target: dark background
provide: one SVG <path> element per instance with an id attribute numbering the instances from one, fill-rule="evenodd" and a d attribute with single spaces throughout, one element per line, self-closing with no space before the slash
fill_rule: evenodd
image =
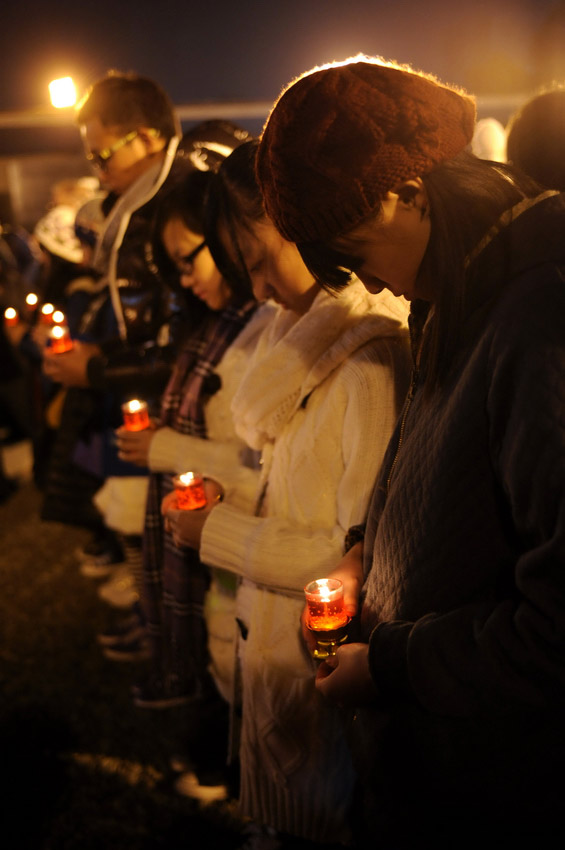
<path id="1" fill-rule="evenodd" d="M 565 71 L 565 7 L 559 0 L 381 0 L 241 0 L 164 0 L 160 2 L 136 0 L 101 0 L 97 2 L 26 0 L 3 5 L 0 27 L 0 47 L 4 76 L 0 92 L 0 110 L 34 109 L 48 106 L 48 81 L 59 76 L 73 75 L 81 93 L 109 68 L 138 71 L 160 81 L 177 104 L 238 100 L 273 100 L 288 80 L 317 64 L 364 52 L 406 63 L 435 74 L 448 83 L 460 84 L 476 95 L 503 96 L 523 93 Z"/>
<path id="2" fill-rule="evenodd" d="M 49 186 L 62 177 L 83 174 L 86 168 L 72 109 L 56 110 L 49 103 L 48 82 L 57 77 L 72 75 L 80 95 L 110 68 L 149 75 L 163 85 L 180 111 L 184 130 L 206 118 L 229 118 L 258 135 L 270 108 L 284 84 L 312 66 L 363 52 L 394 60 L 437 75 L 444 82 L 462 86 L 477 97 L 478 117 L 493 116 L 505 125 L 510 115 L 543 85 L 565 80 L 565 0 L 364 0 L 121 0 L 25 0 L 3 4 L 0 19 L 0 54 L 3 71 L 0 93 L 0 221 L 18 222 L 30 228 L 48 202 Z"/>

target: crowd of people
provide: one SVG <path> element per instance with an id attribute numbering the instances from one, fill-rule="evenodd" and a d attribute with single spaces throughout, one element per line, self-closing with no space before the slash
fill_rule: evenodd
<path id="1" fill-rule="evenodd" d="M 234 798 L 251 827 L 242 848 L 413 848 L 418 842 L 448 848 L 562 836 L 562 761 L 565 754 L 565 433 L 561 392 L 565 387 L 565 202 L 561 194 L 562 139 L 562 119 L 565 88 L 538 95 L 504 127 L 476 121 L 475 100 L 465 92 L 405 66 L 363 56 L 308 71 L 289 84 L 275 103 L 259 139 L 229 120 L 205 121 L 183 134 L 172 104 L 158 83 L 134 73 L 110 72 L 89 89 L 77 110 L 77 124 L 95 177 L 62 186 L 31 239 L 5 227 L 1 259 L 3 308 L 13 308 L 2 324 L 2 415 L 34 443 L 34 481 L 42 493 L 42 519 L 80 525 L 92 533 L 76 564 L 86 578 L 102 579 L 97 593 L 113 615 L 98 642 L 108 661 L 144 660 L 145 677 L 130 689 L 134 705 L 157 712 L 189 704 L 200 721 L 190 740 L 181 742 L 178 791 L 200 799 Z M 337 579 L 343 588 L 347 627 L 328 648 L 313 630 L 303 588 L 317 579 Z M 187 483 L 199 493 L 198 508 L 185 509 L 182 494 Z M 58 353 L 56 328 L 73 342 Z M 146 417 L 132 428 L 123 408 Z"/>

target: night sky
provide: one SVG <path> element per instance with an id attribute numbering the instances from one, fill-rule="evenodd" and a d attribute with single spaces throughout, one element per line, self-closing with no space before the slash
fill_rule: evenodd
<path id="1" fill-rule="evenodd" d="M 139 71 L 161 82 L 176 103 L 231 100 L 274 100 L 283 85 L 299 73 L 316 64 L 362 52 L 406 62 L 474 91 L 492 86 L 492 93 L 529 83 L 534 73 L 534 42 L 545 20 L 563 3 L 547 0 L 316 0 L 215 0 L 100 0 L 96 2 L 23 0 L 2 5 L 0 44 L 4 72 L 0 95 L 0 110 L 39 108 L 48 105 L 47 83 L 54 77 L 73 75 L 81 91 L 110 68 Z"/>

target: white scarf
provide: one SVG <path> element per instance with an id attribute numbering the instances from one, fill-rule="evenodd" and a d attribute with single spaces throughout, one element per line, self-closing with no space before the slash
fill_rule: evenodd
<path id="1" fill-rule="evenodd" d="M 262 449 L 267 441 L 274 441 L 305 399 L 331 372 L 342 364 L 345 359 L 371 339 L 398 336 L 402 328 L 406 328 L 408 309 L 405 299 L 394 296 L 386 290 L 377 295 L 370 295 L 359 281 L 355 280 L 336 297 L 320 290 L 307 313 L 301 316 L 281 307 L 260 337 L 232 404 L 232 412 L 237 433 L 252 449 Z"/>

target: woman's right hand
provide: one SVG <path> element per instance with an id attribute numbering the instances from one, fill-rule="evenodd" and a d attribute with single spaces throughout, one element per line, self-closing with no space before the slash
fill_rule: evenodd
<path id="1" fill-rule="evenodd" d="M 350 618 L 356 616 L 359 605 L 359 597 L 363 582 L 363 542 L 359 541 L 347 552 L 338 565 L 327 577 L 341 580 L 344 588 L 344 606 Z M 301 628 L 304 641 L 311 652 L 315 649 L 316 643 L 315 639 L 307 624 L 308 618 L 308 608 L 305 604 L 301 617 Z"/>

